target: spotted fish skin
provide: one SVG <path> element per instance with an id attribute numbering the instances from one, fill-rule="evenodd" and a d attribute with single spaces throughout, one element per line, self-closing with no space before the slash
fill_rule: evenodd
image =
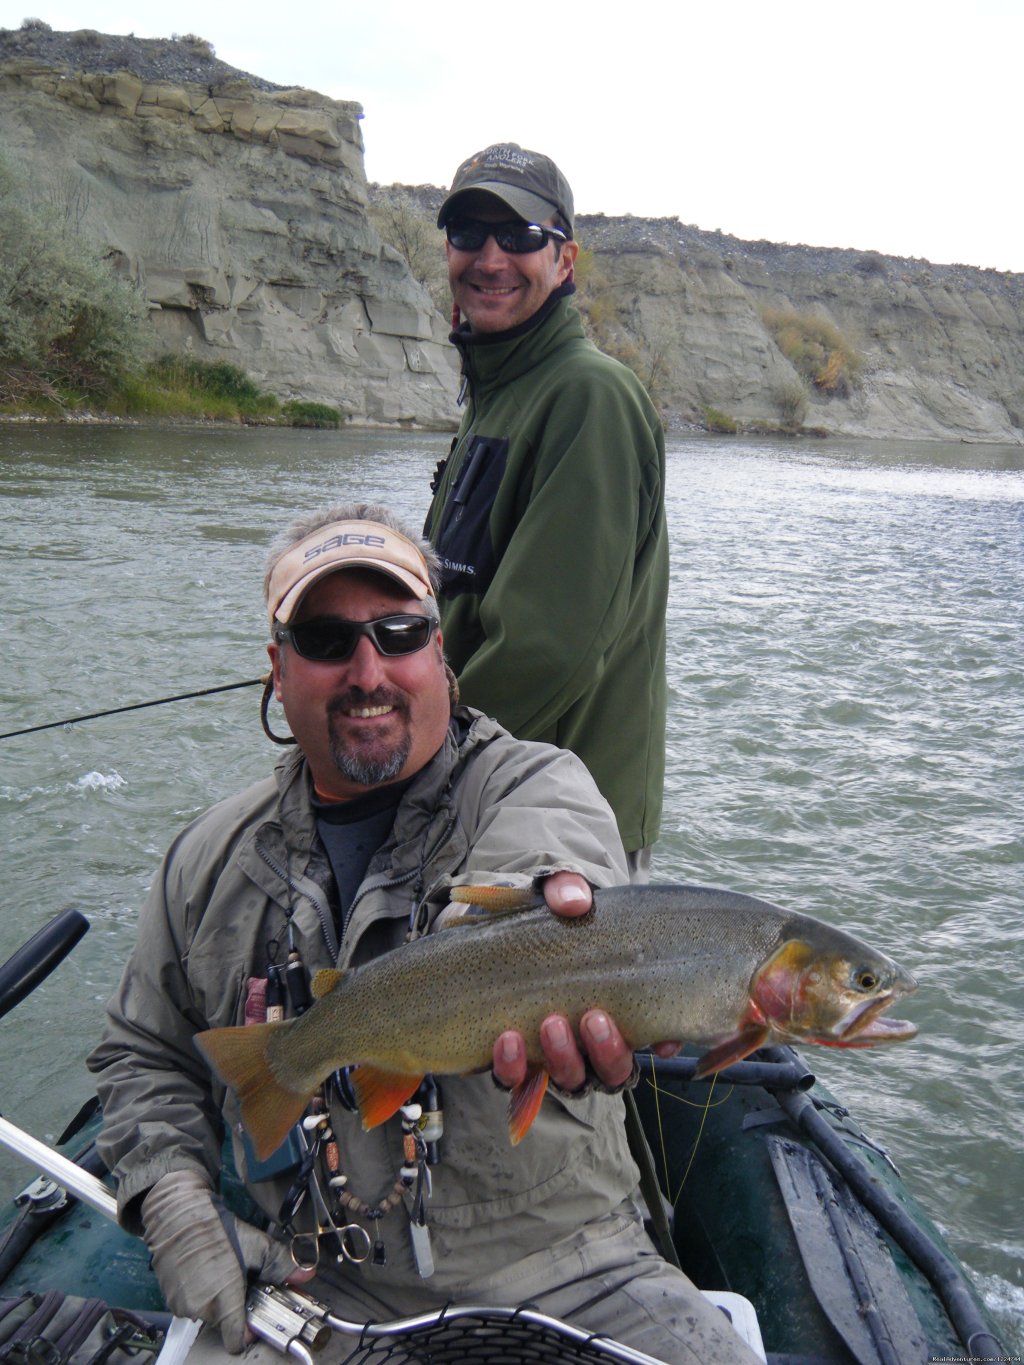
<path id="1" fill-rule="evenodd" d="M 306 1014 L 290 1022 L 200 1033 L 196 1042 L 224 1081 L 235 1088 L 258 1153 L 272 1151 L 324 1079 L 341 1066 L 354 1065 L 365 1125 L 380 1123 L 413 1093 L 424 1073 L 463 1074 L 488 1068 L 495 1039 L 508 1028 L 523 1033 L 535 1077 L 544 1067 L 538 1028 L 547 1014 L 563 1013 L 575 1028 L 588 1008 L 606 1009 L 634 1050 L 663 1039 L 706 1046 L 702 1074 L 719 1069 L 769 1042 L 808 1042 L 836 1046 L 862 1046 L 914 1036 L 913 1025 L 881 1017 L 887 1007 L 916 988 L 913 979 L 890 959 L 841 930 L 753 897 L 705 886 L 616 887 L 594 892 L 594 910 L 579 918 L 560 917 L 532 898 L 532 908 L 495 910 L 492 888 L 459 888 L 460 895 L 485 909 L 361 966 L 314 983 L 321 996 Z M 522 1115 L 513 1131 L 514 1141 L 525 1133 L 543 1095 L 543 1085 L 524 1125 Z"/>

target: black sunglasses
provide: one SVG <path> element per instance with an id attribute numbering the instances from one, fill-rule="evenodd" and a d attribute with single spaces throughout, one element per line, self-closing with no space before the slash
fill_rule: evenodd
<path id="1" fill-rule="evenodd" d="M 399 614 L 362 622 L 326 617 L 303 621 L 290 626 L 275 624 L 274 637 L 278 642 L 289 641 L 300 656 L 310 661 L 325 662 L 344 662 L 352 657 L 361 637 L 368 637 L 380 655 L 390 657 L 407 655 L 424 649 L 438 625 L 437 621 L 429 617 L 411 614 Z"/>
<path id="2" fill-rule="evenodd" d="M 447 241 L 458 251 L 479 251 L 489 237 L 493 237 L 499 248 L 508 254 L 526 254 L 542 250 L 552 237 L 559 242 L 569 241 L 568 234 L 559 229 L 518 220 L 496 223 L 473 219 L 454 219 L 446 224 Z"/>

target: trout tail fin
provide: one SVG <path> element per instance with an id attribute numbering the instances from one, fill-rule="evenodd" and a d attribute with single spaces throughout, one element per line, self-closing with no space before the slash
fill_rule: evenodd
<path id="1" fill-rule="evenodd" d="M 274 1031 L 291 1027 L 290 1020 L 262 1024 L 212 1029 L 197 1035 L 196 1044 L 220 1079 L 234 1091 L 240 1103 L 243 1123 L 251 1138 L 257 1157 L 263 1161 L 284 1141 L 290 1129 L 301 1117 L 313 1093 L 296 1092 L 282 1085 L 273 1074 L 267 1052 Z"/>

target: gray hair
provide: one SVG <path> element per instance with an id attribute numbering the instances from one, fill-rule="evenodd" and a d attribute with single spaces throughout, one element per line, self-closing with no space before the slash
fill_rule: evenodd
<path id="1" fill-rule="evenodd" d="M 366 503 L 338 503 L 318 509 L 295 518 L 274 537 L 269 548 L 263 587 L 265 601 L 269 595 L 270 580 L 277 563 L 288 552 L 308 536 L 321 529 L 336 522 L 353 520 L 377 522 L 408 540 L 422 555 L 426 564 L 434 598 L 425 598 L 424 603 L 430 615 L 437 617 L 436 596 L 440 587 L 441 576 L 439 559 L 431 545 L 383 505 Z"/>

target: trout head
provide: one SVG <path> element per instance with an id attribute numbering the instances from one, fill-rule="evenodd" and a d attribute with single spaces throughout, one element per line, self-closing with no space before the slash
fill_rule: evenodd
<path id="1" fill-rule="evenodd" d="M 750 984 L 751 1015 L 759 1017 L 777 1039 L 840 1047 L 863 1047 L 915 1037 L 918 1028 L 908 1021 L 884 1017 L 890 1006 L 915 990 L 917 982 L 895 962 L 840 931 L 831 931 L 822 943 L 807 942 L 803 937 L 789 938 L 756 970 Z"/>

